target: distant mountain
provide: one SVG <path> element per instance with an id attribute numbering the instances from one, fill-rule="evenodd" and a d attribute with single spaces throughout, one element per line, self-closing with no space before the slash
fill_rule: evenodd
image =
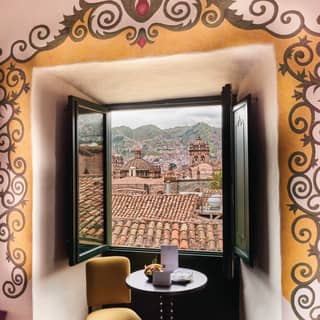
<path id="1" fill-rule="evenodd" d="M 186 144 L 188 144 L 192 141 L 196 139 L 197 137 L 201 137 L 202 140 L 207 141 L 210 145 L 210 142 L 213 142 L 217 139 L 213 139 L 213 137 L 221 139 L 221 129 L 212 127 L 209 125 L 205 123 L 197 123 L 196 125 L 190 126 L 181 127 L 169 129 L 167 130 L 174 136 L 178 136 L 182 138 L 182 142 Z"/>
<path id="2" fill-rule="evenodd" d="M 188 147 L 190 143 L 199 137 L 203 140 L 209 143 L 210 153 L 212 159 L 215 159 L 218 151 L 221 151 L 221 128 L 216 128 L 204 123 L 197 123 L 196 125 L 190 126 L 183 126 L 166 129 L 162 129 L 154 125 L 146 125 L 133 129 L 126 126 L 121 126 L 112 128 L 112 138 L 113 150 L 123 156 L 125 161 L 133 157 L 133 152 L 136 147 L 142 148 L 142 155 L 149 160 L 156 162 L 161 160 L 167 162 L 171 158 L 172 160 L 179 158 L 179 163 L 187 163 L 187 157 Z"/>
<path id="3" fill-rule="evenodd" d="M 144 125 L 132 130 L 133 132 L 133 138 L 136 140 L 140 140 L 151 139 L 155 138 L 160 135 L 163 134 L 163 130 L 162 130 L 158 127 L 154 125 Z"/>
<path id="4" fill-rule="evenodd" d="M 166 171 L 168 167 L 174 165 L 179 168 L 188 164 L 188 148 L 190 143 L 199 137 L 209 144 L 210 154 L 211 161 L 215 161 L 221 157 L 222 144 L 221 137 L 221 128 L 212 127 L 206 123 L 200 122 L 192 126 L 180 126 L 166 129 L 162 129 L 152 124 L 146 125 L 133 129 L 127 126 L 120 126 L 112 128 L 112 143 L 113 151 L 121 155 L 125 162 L 134 156 L 134 149 L 138 147 L 142 148 L 142 154 L 143 158 L 155 164 L 160 165 L 162 170 Z M 79 140 L 80 144 L 101 144 L 103 140 L 103 123 L 101 115 L 81 115 L 78 121 L 79 129 Z"/>
<path id="5" fill-rule="evenodd" d="M 101 143 L 103 139 L 103 118 L 102 114 L 80 114 L 77 119 L 78 123 L 78 136 L 79 142 L 80 144 Z"/>
<path id="6" fill-rule="evenodd" d="M 133 131 L 130 127 L 124 126 L 120 126 L 112 128 L 112 135 L 115 136 L 125 136 L 131 138 L 133 138 Z"/>

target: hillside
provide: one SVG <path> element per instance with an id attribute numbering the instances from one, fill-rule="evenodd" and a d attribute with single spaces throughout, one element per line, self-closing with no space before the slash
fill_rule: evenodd
<path id="1" fill-rule="evenodd" d="M 163 161 L 166 163 L 171 159 L 174 163 L 176 159 L 179 164 L 186 164 L 188 145 L 198 137 L 209 143 L 211 160 L 215 160 L 217 151 L 221 152 L 221 129 L 212 127 L 205 123 L 197 123 L 197 125 L 176 127 L 167 129 L 160 129 L 159 127 L 152 125 L 146 125 L 134 129 L 124 126 L 116 127 L 112 128 L 112 140 L 113 150 L 123 156 L 124 162 L 133 157 L 133 152 L 136 147 L 140 147 L 144 158 L 161 165 Z"/>

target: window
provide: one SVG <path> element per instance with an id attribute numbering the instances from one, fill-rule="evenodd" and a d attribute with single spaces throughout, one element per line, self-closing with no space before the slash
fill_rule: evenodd
<path id="1" fill-rule="evenodd" d="M 112 246 L 147 248 L 159 248 L 161 244 L 177 245 L 180 250 L 193 250 L 213 252 L 222 252 L 223 248 L 222 223 L 223 218 L 222 197 L 222 176 L 217 177 L 215 186 L 213 182 L 214 174 L 222 171 L 222 139 L 221 135 L 222 121 L 221 105 L 213 104 L 193 107 L 150 108 L 146 107 L 141 109 L 111 111 L 112 175 Z M 195 160 L 199 158 L 203 161 Z"/>
<path id="2" fill-rule="evenodd" d="M 170 244 L 177 245 L 181 251 L 203 252 L 220 255 L 229 248 L 231 241 L 223 238 L 230 235 L 232 223 L 230 216 L 233 190 L 228 176 L 224 171 L 231 168 L 229 151 L 226 147 L 226 132 L 230 143 L 230 120 L 227 116 L 220 97 L 211 97 L 101 106 L 74 97 L 70 97 L 73 113 L 73 197 L 73 217 L 71 222 L 72 236 L 70 240 L 71 254 L 71 265 L 107 248 L 156 249 L 162 244 Z M 238 225 L 244 226 L 238 218 Z"/>

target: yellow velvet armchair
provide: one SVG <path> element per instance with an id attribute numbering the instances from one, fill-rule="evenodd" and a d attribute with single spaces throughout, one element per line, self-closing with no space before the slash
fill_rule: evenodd
<path id="1" fill-rule="evenodd" d="M 87 320 L 142 320 L 131 308 L 120 306 L 131 303 L 131 290 L 126 286 L 125 281 L 126 276 L 130 273 L 130 260 L 125 257 L 115 256 L 113 257 L 100 257 L 89 260 L 86 264 L 87 301 L 89 309 Z M 96 310 L 96 307 L 102 307 L 104 308 Z"/>

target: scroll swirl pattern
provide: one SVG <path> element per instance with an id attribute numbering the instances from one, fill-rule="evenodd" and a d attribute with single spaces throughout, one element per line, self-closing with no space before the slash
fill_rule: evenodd
<path id="1" fill-rule="evenodd" d="M 304 15 L 298 10 L 286 10 L 285 4 L 275 0 L 258 0 L 248 1 L 248 7 L 246 11 L 241 5 L 241 1 L 234 1 L 226 0 L 222 1 L 216 0 L 210 0 L 224 10 L 225 17 L 229 22 L 238 27 L 244 29 L 261 29 L 266 31 L 275 37 L 280 38 L 290 38 L 295 36 L 303 30 L 307 31 L 310 34 L 319 35 L 320 25 L 320 20 L 317 18 L 312 29 L 306 25 Z"/>
<path id="2" fill-rule="evenodd" d="M 150 2 L 150 6 L 143 10 L 139 6 L 139 0 L 124 0 L 118 1 L 112 0 L 108 0 L 96 2 L 87 2 L 84 0 L 79 0 L 80 9 L 74 9 L 73 15 L 65 15 L 63 21 L 61 22 L 62 28 L 57 35 L 53 34 L 48 26 L 42 24 L 33 27 L 27 40 L 17 40 L 11 45 L 10 56 L 6 58 L 2 57 L 3 52 L 0 48 L 0 61 L 4 62 L 13 57 L 18 62 L 24 62 L 30 60 L 39 52 L 57 47 L 69 37 L 72 41 L 79 42 L 83 40 L 89 33 L 93 38 L 105 40 L 112 38 L 123 32 L 125 35 L 125 39 L 129 41 L 131 45 L 138 44 L 141 48 L 147 43 L 152 43 L 159 33 L 157 29 L 159 26 L 173 31 L 181 31 L 194 27 L 199 20 L 202 8 L 200 0 L 163 0 L 156 3 Z"/>
<path id="3" fill-rule="evenodd" d="M 23 248 L 14 247 L 15 237 L 25 229 L 26 219 L 23 209 L 28 188 L 25 176 L 28 164 L 24 158 L 14 155 L 25 134 L 18 98 L 30 89 L 23 68 L 12 64 L 6 70 L 3 65 L 9 61 L 23 63 L 30 60 L 41 51 L 50 50 L 60 45 L 68 38 L 75 42 L 81 42 L 89 35 L 96 39 L 105 40 L 122 35 L 130 45 L 139 45 L 142 49 L 147 43 L 152 44 L 159 35 L 161 28 L 176 32 L 180 32 L 195 27 L 199 21 L 206 27 L 215 28 L 222 24 L 225 20 L 238 28 L 248 30 L 263 30 L 277 38 L 290 38 L 303 31 L 316 35 L 320 34 L 320 19 L 318 18 L 312 30 L 306 26 L 304 16 L 297 10 L 280 11 L 280 0 L 254 0 L 248 1 L 247 11 L 243 13 L 237 5 L 241 1 L 227 0 L 172 0 L 146 1 L 142 7 L 140 0 L 106 0 L 98 2 L 79 0 L 79 7 L 70 15 L 64 16 L 59 33 L 54 35 L 49 27 L 43 24 L 34 26 L 25 40 L 19 39 L 12 43 L 8 55 L 0 47 L 0 167 L 0 243 L 6 247 L 7 260 L 11 268 L 10 276 L 1 286 L 4 294 L 9 298 L 16 298 L 23 294 L 27 285 L 25 265 L 28 258 Z M 320 271 L 320 170 L 319 166 L 320 150 L 320 63 L 315 63 L 320 58 L 320 43 L 314 45 L 305 36 L 286 49 L 279 70 L 283 76 L 289 76 L 299 82 L 293 93 L 296 102 L 291 108 L 288 121 L 291 131 L 302 140 L 303 149 L 292 153 L 287 161 L 291 176 L 286 187 L 290 200 L 289 209 L 296 214 L 291 230 L 293 238 L 297 243 L 309 245 L 309 256 L 317 262 L 312 265 L 302 261 L 292 267 L 291 277 L 296 286 L 291 295 L 292 307 L 298 319 L 303 320 L 309 319 L 313 320 L 320 319 L 320 307 L 316 299 L 319 291 Z M 285 34 L 280 32 L 286 28 Z"/>
<path id="4" fill-rule="evenodd" d="M 314 257 L 314 263 L 300 262 L 293 266 L 291 273 L 291 277 L 296 286 L 292 293 L 291 298 L 292 307 L 298 319 L 319 319 L 319 307 L 316 297 L 319 290 L 320 270 L 320 193 L 318 160 L 320 156 L 319 136 L 318 124 L 320 120 L 320 64 L 313 65 L 314 60 L 319 58 L 319 45 L 314 49 L 311 42 L 306 36 L 299 39 L 299 41 L 289 46 L 285 51 L 279 70 L 284 77 L 286 73 L 299 82 L 292 96 L 296 101 L 289 113 L 289 122 L 290 128 L 295 134 L 300 135 L 304 149 L 292 153 L 289 158 L 288 164 L 292 174 L 287 185 L 289 198 L 293 201 L 288 207 L 296 215 L 291 227 L 292 236 L 298 243 L 309 244 L 309 256 Z M 313 72 L 306 73 L 307 68 Z"/>
<path id="5" fill-rule="evenodd" d="M 26 77 L 23 69 L 12 64 L 6 69 L 0 69 L 0 153 L 1 157 L 0 168 L 0 191 L 1 195 L 0 218 L 0 242 L 6 245 L 6 254 L 8 263 L 12 265 L 11 274 L 10 279 L 4 282 L 2 286 L 2 290 L 5 295 L 10 298 L 14 298 L 20 296 L 26 288 L 27 284 L 27 275 L 24 267 L 26 262 L 26 252 L 21 248 L 17 248 L 14 244 L 16 234 L 20 232 L 24 229 L 26 222 L 25 216 L 22 208 L 25 204 L 25 199 L 28 185 L 25 176 L 27 165 L 25 160 L 21 157 L 16 157 L 15 153 L 17 145 L 24 137 L 24 127 L 23 123 L 19 117 L 21 111 L 16 99 L 23 93 L 29 91 L 29 85 L 26 81 Z"/>
<path id="6" fill-rule="evenodd" d="M 159 29 L 163 28 L 173 31 L 180 32 L 194 27 L 200 20 L 205 27 L 216 28 L 225 20 L 239 28 L 248 30 L 261 29 L 278 38 L 290 38 L 305 30 L 311 34 L 320 35 L 320 18 L 315 20 L 312 29 L 306 25 L 304 15 L 297 10 L 285 10 L 278 0 L 247 0 L 248 4 L 247 9 L 241 5 L 241 1 L 227 0 L 161 0 L 157 1 L 145 0 L 115 0 L 93 1 L 79 0 L 79 9 L 74 8 L 73 14 L 64 16 L 63 21 L 59 23 L 62 27 L 58 34 L 54 34 L 46 24 L 40 24 L 32 28 L 27 39 L 20 39 L 12 43 L 8 56 L 5 56 L 5 50 L 0 49 L 0 62 L 4 62 L 11 58 L 18 62 L 22 62 L 30 60 L 39 52 L 57 47 L 69 37 L 72 41 L 80 42 L 89 34 L 93 37 L 99 39 L 109 39 L 123 33 L 126 40 L 132 45 L 138 45 L 142 48 L 148 43 L 152 43 L 159 34 Z"/>

